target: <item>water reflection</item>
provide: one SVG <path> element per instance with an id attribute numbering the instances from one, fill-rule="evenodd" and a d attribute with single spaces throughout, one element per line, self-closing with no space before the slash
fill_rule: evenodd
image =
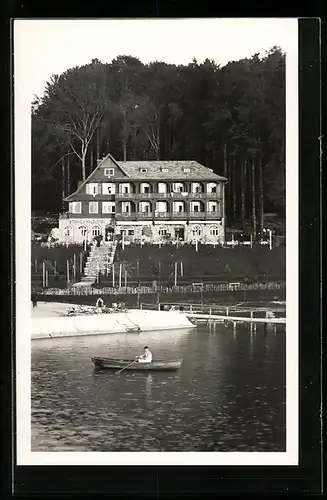
<path id="1" fill-rule="evenodd" d="M 259 327 L 256 334 L 247 327 L 216 325 L 216 328 L 202 326 L 188 331 L 155 332 L 143 332 L 138 335 L 114 334 L 92 337 L 57 339 L 32 342 L 32 451 L 265 451 L 285 451 L 285 332 L 279 335 L 267 334 Z M 137 355 L 144 345 L 150 345 L 155 358 L 184 358 L 182 368 L 177 373 L 146 373 L 126 371 L 118 375 L 108 370 L 96 370 L 90 359 L 94 355 L 116 357 Z"/>

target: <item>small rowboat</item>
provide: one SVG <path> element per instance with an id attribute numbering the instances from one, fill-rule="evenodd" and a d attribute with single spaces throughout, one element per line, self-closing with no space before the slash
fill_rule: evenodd
<path id="1" fill-rule="evenodd" d="M 133 360 L 115 359 L 111 358 L 95 357 L 91 357 L 92 361 L 96 367 L 101 368 L 117 370 L 121 370 L 123 369 L 137 371 L 177 371 L 180 367 L 182 363 L 183 359 L 169 360 L 155 360 L 150 363 L 145 363 L 133 362 Z"/>

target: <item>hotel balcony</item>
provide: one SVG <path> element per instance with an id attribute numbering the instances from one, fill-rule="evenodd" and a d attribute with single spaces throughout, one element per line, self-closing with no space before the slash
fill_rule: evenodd
<path id="1" fill-rule="evenodd" d="M 192 220 L 211 219 L 220 220 L 221 216 L 220 212 L 215 212 L 203 211 L 201 212 L 128 212 L 116 213 L 115 220 L 151 220 L 155 219 L 166 220 Z"/>
<path id="2" fill-rule="evenodd" d="M 144 199 L 188 199 L 192 198 L 193 199 L 212 198 L 222 198 L 219 192 L 213 193 L 204 193 L 206 192 L 198 193 L 179 192 L 161 193 L 156 193 L 116 193 L 116 199 L 131 199 L 135 200 Z"/>

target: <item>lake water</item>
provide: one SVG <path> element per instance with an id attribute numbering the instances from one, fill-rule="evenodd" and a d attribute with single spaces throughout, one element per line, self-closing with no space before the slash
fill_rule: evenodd
<path id="1" fill-rule="evenodd" d="M 286 372 L 285 327 L 264 331 L 263 326 L 258 326 L 257 331 L 251 333 L 248 326 L 238 325 L 236 331 L 231 326 L 226 329 L 218 324 L 215 329 L 207 327 L 185 330 L 101 335 L 76 338 L 48 339 L 32 341 L 32 451 L 243 451 L 286 451 Z M 142 373 L 125 371 L 116 376 L 113 371 L 95 370 L 90 356 L 132 357 L 142 352 L 144 344 L 149 346 L 155 358 L 184 358 L 181 369 L 175 373 Z"/>

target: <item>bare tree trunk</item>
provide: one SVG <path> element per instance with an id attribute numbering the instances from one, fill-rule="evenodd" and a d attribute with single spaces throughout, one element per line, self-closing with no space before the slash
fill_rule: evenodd
<path id="1" fill-rule="evenodd" d="M 246 158 L 242 161 L 241 170 L 242 168 L 241 175 L 241 215 L 242 225 L 242 229 L 244 229 L 245 221 L 245 194 L 246 174 Z"/>
<path id="2" fill-rule="evenodd" d="M 234 221 L 236 218 L 236 171 L 235 173 L 236 167 L 236 159 L 234 155 L 233 158 L 233 215 Z"/>
<path id="3" fill-rule="evenodd" d="M 70 170 L 70 151 L 68 148 L 67 165 L 67 191 L 69 195 L 71 192 L 71 187 Z"/>
<path id="4" fill-rule="evenodd" d="M 225 143 L 224 145 L 224 151 L 223 149 L 224 155 L 224 176 L 227 177 L 227 148 Z"/>
<path id="5" fill-rule="evenodd" d="M 99 127 L 96 132 L 96 156 L 97 162 L 99 161 L 100 157 L 100 136 Z"/>
<path id="6" fill-rule="evenodd" d="M 233 213 L 232 212 L 232 168 L 231 156 L 229 154 L 227 167 L 228 175 L 228 194 L 227 205 L 229 214 Z"/>
<path id="7" fill-rule="evenodd" d="M 89 145 L 91 146 L 90 149 L 90 169 L 92 173 L 94 169 L 94 157 L 92 143 Z"/>
<path id="8" fill-rule="evenodd" d="M 252 208 L 253 228 L 253 234 L 254 240 L 256 237 L 256 205 L 255 186 L 255 162 L 253 158 L 252 163 Z"/>
<path id="9" fill-rule="evenodd" d="M 123 146 L 123 161 L 126 161 L 127 159 L 127 123 L 126 108 L 124 108 L 123 111 L 123 128 L 122 132 Z"/>
<path id="10" fill-rule="evenodd" d="M 260 202 L 259 200 L 260 206 L 260 228 L 261 238 L 263 234 L 263 230 L 264 220 L 263 222 L 264 216 L 264 201 L 263 182 L 262 159 L 261 154 L 260 153 L 259 164 L 259 169 L 260 195 Z"/>
<path id="11" fill-rule="evenodd" d="M 86 177 L 86 161 L 87 147 L 83 144 L 81 153 L 81 157 L 82 175 L 82 180 L 85 181 Z"/>
<path id="12" fill-rule="evenodd" d="M 65 161 L 64 157 L 62 157 L 61 162 L 61 171 L 62 177 L 61 181 L 62 187 L 62 211 L 64 211 L 64 207 L 65 189 Z"/>

